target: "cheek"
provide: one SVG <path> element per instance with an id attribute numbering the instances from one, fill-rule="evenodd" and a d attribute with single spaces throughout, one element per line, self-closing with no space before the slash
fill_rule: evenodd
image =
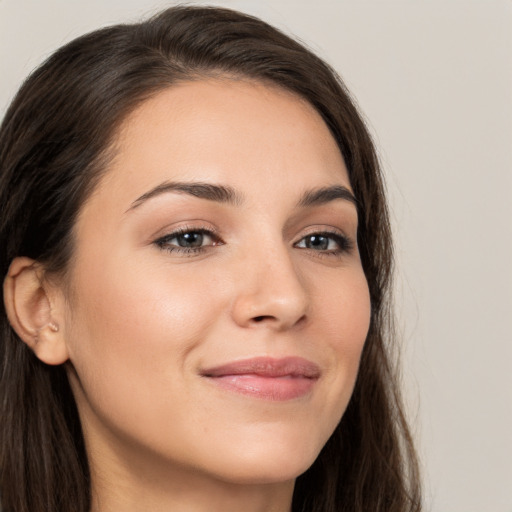
<path id="1" fill-rule="evenodd" d="M 207 290 L 201 288 L 199 279 L 189 279 L 181 272 L 167 272 L 165 266 L 132 264 L 127 263 L 111 265 L 104 264 L 99 272 L 94 272 L 86 266 L 79 270 L 76 280 L 76 289 L 80 290 L 80 294 L 75 294 L 71 309 L 73 324 L 80 323 L 90 331 L 90 343 L 102 339 L 101 348 L 106 349 L 120 345 L 124 348 L 131 344 L 142 349 L 153 344 L 168 344 L 171 339 L 178 342 L 181 334 L 192 334 L 202 326 L 197 311 L 203 311 L 206 324 L 208 316 L 207 312 L 213 303 L 207 295 Z"/>
<path id="2" fill-rule="evenodd" d="M 367 285 L 362 271 L 356 266 L 345 269 L 308 272 L 306 278 L 312 314 L 306 330 L 292 339 L 302 353 L 326 364 L 328 371 L 314 398 L 307 406 L 290 406 L 286 414 L 231 398 L 216 399 L 194 379 L 194 365 L 205 353 L 218 355 L 223 350 L 232 355 L 238 329 L 230 319 L 230 306 L 233 296 L 242 291 L 240 284 L 244 275 L 237 266 L 229 267 L 204 261 L 179 267 L 159 258 L 157 264 L 115 254 L 108 262 L 103 257 L 101 270 L 89 265 L 76 266 L 75 289 L 81 291 L 70 301 L 70 354 L 82 387 L 75 382 L 74 390 L 86 433 L 102 432 L 105 426 L 123 439 L 129 439 L 173 460 L 197 464 L 230 475 L 234 468 L 245 468 L 241 473 L 281 474 L 284 469 L 294 475 L 305 470 L 318 454 L 338 423 L 351 395 L 368 326 L 370 310 Z M 280 461 L 269 469 L 269 460 Z M 96 261 L 91 256 L 83 261 Z"/>
<path id="3" fill-rule="evenodd" d="M 330 293 L 326 294 L 318 301 L 319 313 L 323 318 L 321 323 L 329 334 L 331 348 L 340 353 L 340 359 L 347 357 L 347 361 L 351 360 L 360 353 L 368 332 L 370 320 L 371 310 L 368 285 L 362 269 L 355 269 L 341 273 L 338 279 L 332 281 L 330 288 Z"/>
<path id="4" fill-rule="evenodd" d="M 327 387 L 332 390 L 329 397 L 331 408 L 334 414 L 339 420 L 347 405 L 353 390 L 359 367 L 360 358 L 369 329 L 371 310 L 369 292 L 366 279 L 362 270 L 348 272 L 340 278 L 338 286 L 332 285 L 331 294 L 325 294 L 323 300 L 319 302 L 322 319 L 319 325 L 323 325 L 323 332 L 318 334 L 317 338 L 330 341 L 323 347 L 329 354 L 329 358 L 333 363 L 326 377 Z"/>
<path id="5" fill-rule="evenodd" d="M 182 272 L 171 272 L 162 265 L 152 267 L 130 264 L 126 261 L 122 264 L 109 265 L 106 261 L 99 272 L 85 265 L 78 269 L 75 278 L 76 289 L 81 291 L 71 301 L 69 312 L 70 319 L 66 324 L 72 326 L 68 337 L 70 348 L 70 358 L 91 400 L 107 400 L 107 394 L 134 393 L 148 398 L 153 395 L 152 390 L 164 386 L 169 387 L 168 377 L 182 371 L 188 360 L 187 356 L 205 337 L 214 319 L 218 317 L 218 308 L 208 288 L 203 287 L 199 279 L 191 279 Z"/>
<path id="6" fill-rule="evenodd" d="M 71 302 L 69 314 L 72 330 L 69 337 L 71 360 L 79 380 L 71 381 L 85 430 L 91 435 L 105 430 L 120 433 L 139 443 L 150 443 L 163 453 L 170 451 L 168 439 L 171 431 L 178 439 L 186 439 L 186 425 L 182 426 L 175 416 L 181 411 L 193 412 L 188 404 L 194 387 L 192 367 L 195 353 L 211 332 L 213 323 L 219 316 L 218 300 L 214 301 L 213 288 L 203 286 L 201 279 L 191 279 L 191 273 L 171 271 L 165 264 L 150 266 L 126 261 L 121 265 L 104 265 L 102 271 L 93 273 L 85 265 L 76 276 L 76 287 L 81 293 Z M 172 450 L 179 454 L 181 447 L 173 445 Z"/>

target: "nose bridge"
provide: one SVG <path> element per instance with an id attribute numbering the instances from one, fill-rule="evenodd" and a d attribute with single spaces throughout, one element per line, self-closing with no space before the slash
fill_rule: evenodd
<path id="1" fill-rule="evenodd" d="M 267 236 L 263 242 L 245 251 L 242 260 L 241 278 L 236 287 L 236 296 L 234 301 L 233 314 L 236 321 L 241 325 L 247 326 L 264 323 L 278 329 L 290 328 L 306 316 L 309 303 L 306 285 L 293 261 L 290 249 L 280 237 L 272 239 Z"/>

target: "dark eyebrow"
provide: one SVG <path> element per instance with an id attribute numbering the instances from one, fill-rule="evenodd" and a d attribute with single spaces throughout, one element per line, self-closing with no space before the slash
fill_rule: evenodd
<path id="1" fill-rule="evenodd" d="M 357 200 L 351 191 L 343 185 L 335 185 L 307 191 L 301 198 L 298 203 L 298 207 L 307 207 L 321 205 L 337 199 L 347 200 L 357 206 Z"/>
<path id="2" fill-rule="evenodd" d="M 232 187 L 199 182 L 164 182 L 144 194 L 134 201 L 128 210 L 136 208 L 149 199 L 164 193 L 173 192 L 188 194 L 196 197 L 213 201 L 235 205 L 239 205 L 243 203 L 243 199 Z"/>
<path id="3" fill-rule="evenodd" d="M 244 201 L 243 196 L 230 186 L 221 185 L 199 182 L 164 182 L 145 193 L 135 200 L 127 211 L 133 210 L 149 199 L 164 193 L 173 192 L 188 194 L 192 196 L 217 202 L 240 206 Z M 351 191 L 347 188 L 341 185 L 335 185 L 312 190 L 305 192 L 296 205 L 299 207 L 308 207 L 321 205 L 338 199 L 342 199 L 350 202 L 357 206 L 357 200 Z"/>

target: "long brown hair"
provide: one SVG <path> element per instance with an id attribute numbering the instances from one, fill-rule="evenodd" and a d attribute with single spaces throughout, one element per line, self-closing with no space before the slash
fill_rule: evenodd
<path id="1" fill-rule="evenodd" d="M 417 463 L 396 383 L 389 301 L 392 266 L 392 246 L 384 188 L 374 147 L 363 121 L 340 78 L 327 64 L 294 40 L 256 18 L 223 8 L 172 7 L 145 22 L 102 29 L 74 40 L 56 52 L 26 80 L 8 110 L 0 130 L 0 275 L 6 275 L 11 260 L 18 256 L 27 256 L 40 262 L 49 273 L 64 273 L 73 252 L 73 226 L 78 212 L 109 162 L 116 130 L 129 113 L 141 102 L 175 83 L 215 75 L 240 76 L 277 85 L 298 94 L 318 110 L 340 147 L 358 203 L 359 226 L 358 239 L 362 262 L 370 290 L 372 312 L 370 329 L 364 348 L 354 393 L 342 420 L 310 469 L 297 479 L 293 500 L 293 512 L 418 512 L 421 507 Z M 0 317 L 0 492 L 3 512 L 88 512 L 90 508 L 90 482 L 87 457 L 76 407 L 63 366 L 52 367 L 40 362 L 14 332 L 3 308 Z"/>

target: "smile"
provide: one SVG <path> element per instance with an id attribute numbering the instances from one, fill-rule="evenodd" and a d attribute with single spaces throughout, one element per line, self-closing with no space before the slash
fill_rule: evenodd
<path id="1" fill-rule="evenodd" d="M 202 371 L 201 375 L 226 390 L 270 401 L 284 401 L 299 398 L 309 394 L 320 376 L 320 369 L 315 363 L 299 357 L 290 357 L 279 359 L 263 357 L 233 362 Z"/>

